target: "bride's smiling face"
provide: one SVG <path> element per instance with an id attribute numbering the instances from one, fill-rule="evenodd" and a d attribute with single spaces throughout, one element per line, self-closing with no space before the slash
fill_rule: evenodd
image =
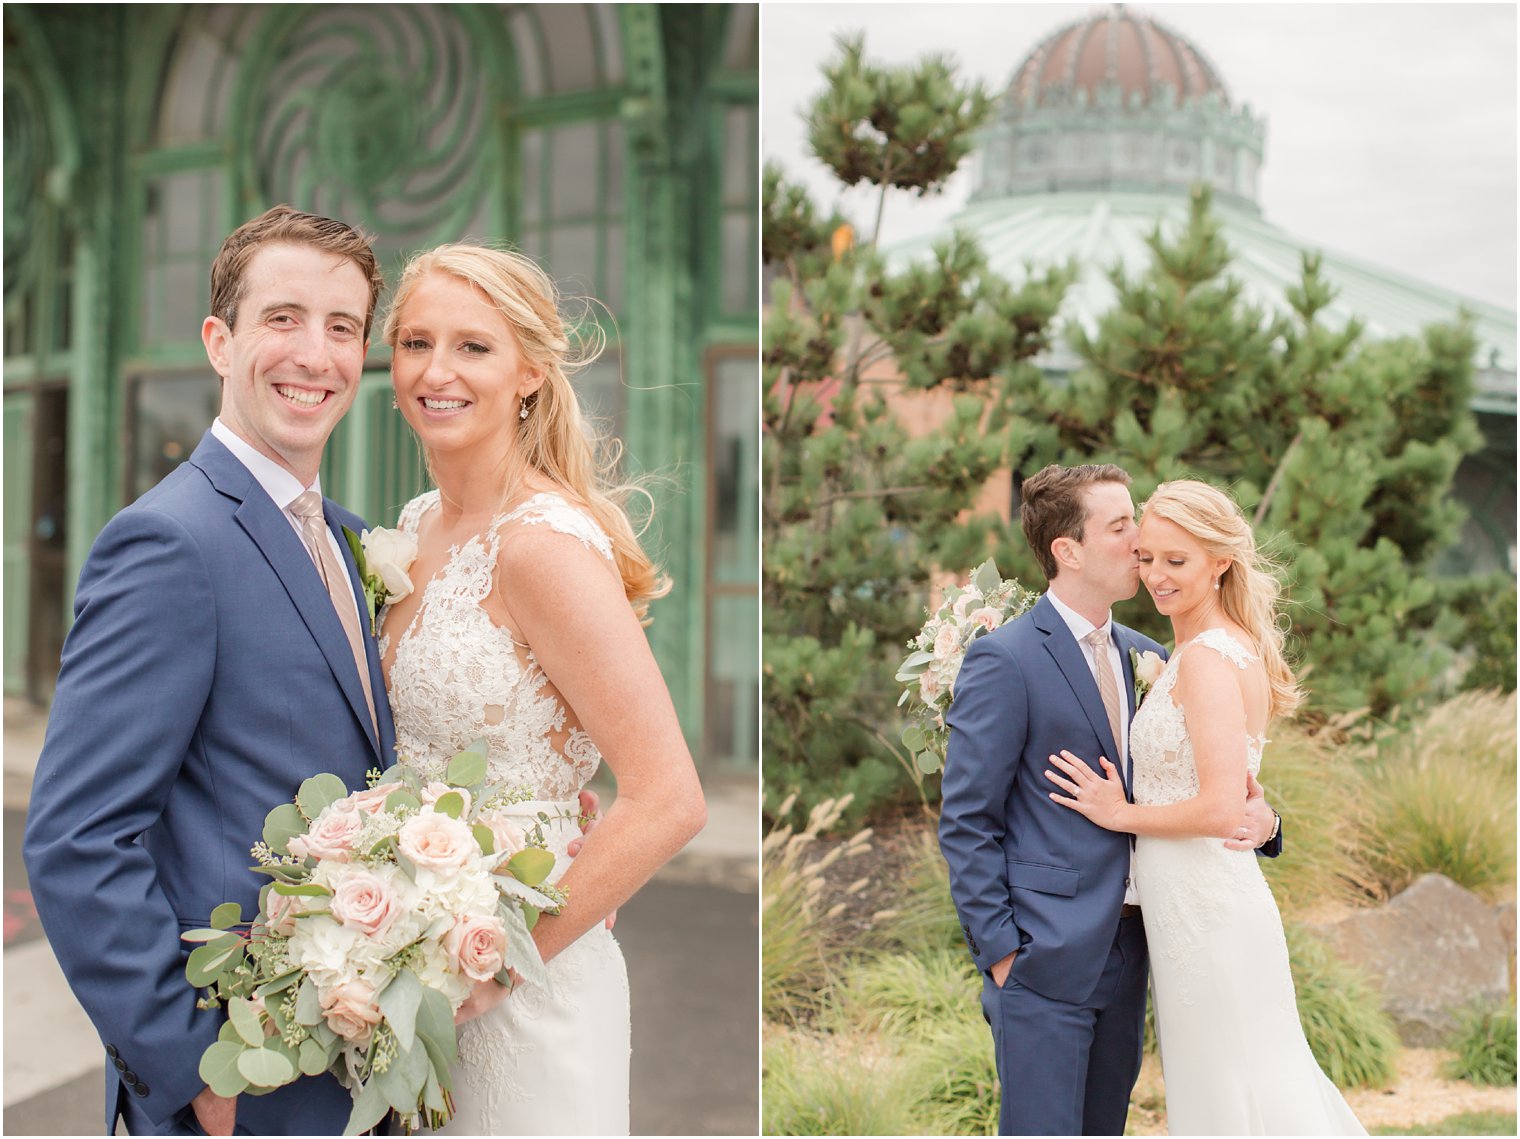
<path id="1" fill-rule="evenodd" d="M 1140 577 L 1160 613 L 1172 617 L 1201 610 L 1216 603 L 1215 580 L 1230 564 L 1229 559 L 1209 556 L 1200 542 L 1183 528 L 1168 520 L 1147 514 L 1142 517 L 1138 535 Z"/>
<path id="2" fill-rule="evenodd" d="M 392 362 L 392 380 L 400 410 L 427 448 L 442 454 L 468 448 L 486 448 L 492 455 L 505 455 L 516 439 L 522 398 L 540 387 L 542 379 L 525 364 L 516 335 L 503 315 L 475 285 L 448 273 L 434 272 L 420 280 L 407 297 L 397 317 L 397 333 Z"/>

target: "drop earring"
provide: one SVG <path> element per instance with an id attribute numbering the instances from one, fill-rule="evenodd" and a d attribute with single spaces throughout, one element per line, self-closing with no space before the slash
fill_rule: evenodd
<path id="1" fill-rule="evenodd" d="M 519 417 L 520 421 L 525 421 L 528 417 L 529 413 L 529 409 L 525 398 L 520 403 L 520 408 Z"/>
<path id="2" fill-rule="evenodd" d="M 399 410 L 399 403 L 397 398 L 393 396 L 392 405 L 392 410 Z"/>

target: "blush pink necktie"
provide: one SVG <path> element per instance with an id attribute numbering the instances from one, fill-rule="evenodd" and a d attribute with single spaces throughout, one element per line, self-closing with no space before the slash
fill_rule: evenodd
<path id="1" fill-rule="evenodd" d="M 333 554 L 323 516 L 321 495 L 314 491 L 305 491 L 291 503 L 290 510 L 300 519 L 305 543 L 326 587 L 331 601 L 347 636 L 357 669 L 372 722 L 378 732 L 365 648 L 348 576 L 343 566 Z"/>
<path id="2" fill-rule="evenodd" d="M 1093 648 L 1096 659 L 1096 675 L 1100 692 L 1110 724 L 1116 749 L 1123 749 L 1123 737 L 1120 730 L 1121 720 L 1121 708 L 1118 687 L 1111 665 L 1109 653 L 1109 639 L 1102 630 L 1096 630 L 1085 638 Z M 1122 767 L 1122 757 L 1114 755 L 1111 759 L 1117 767 Z"/>

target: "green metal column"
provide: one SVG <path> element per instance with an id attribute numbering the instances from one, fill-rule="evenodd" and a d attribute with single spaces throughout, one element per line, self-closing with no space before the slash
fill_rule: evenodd
<path id="1" fill-rule="evenodd" d="M 7 694 L 18 694 L 25 691 L 29 624 L 27 611 L 30 582 L 29 538 L 31 529 L 32 465 L 31 426 L 34 397 L 29 391 L 5 393 L 3 405 L 3 437 L 5 461 L 3 533 L 4 689 Z"/>

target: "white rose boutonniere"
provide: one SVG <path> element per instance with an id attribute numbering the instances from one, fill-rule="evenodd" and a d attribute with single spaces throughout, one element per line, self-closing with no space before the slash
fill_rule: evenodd
<path id="1" fill-rule="evenodd" d="M 1135 704 L 1137 710 L 1163 670 L 1165 663 L 1157 653 L 1149 651 L 1141 653 L 1131 648 L 1130 652 L 1134 682 Z"/>
<path id="2" fill-rule="evenodd" d="M 407 597 L 415 589 L 407 571 L 417 556 L 418 546 L 416 536 L 399 530 L 381 528 L 365 529 L 360 537 L 345 526 L 342 530 L 356 561 L 370 616 L 370 631 L 374 636 L 379 609 L 384 605 Z"/>

